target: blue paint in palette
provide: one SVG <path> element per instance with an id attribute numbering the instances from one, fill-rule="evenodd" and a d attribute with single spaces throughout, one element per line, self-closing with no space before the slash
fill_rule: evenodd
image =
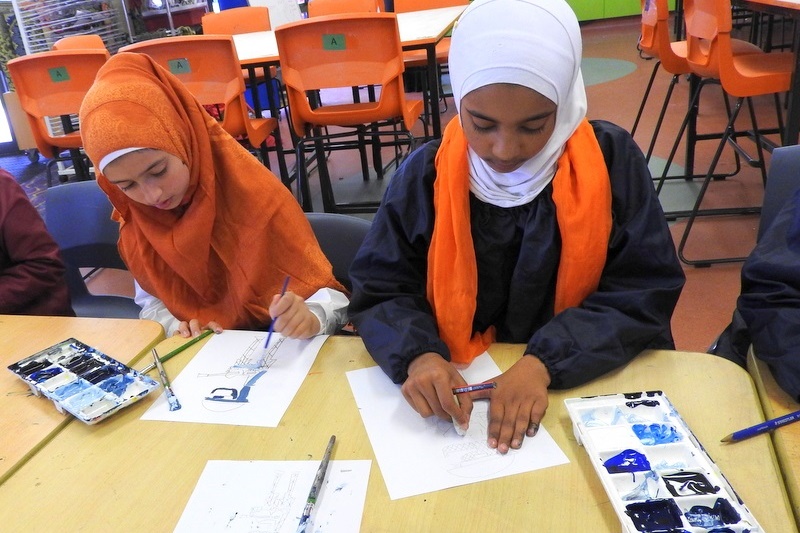
<path id="1" fill-rule="evenodd" d="M 665 424 L 634 424 L 630 427 L 634 433 L 645 446 L 649 446 L 672 443 L 680 441 L 682 437 L 675 427 Z"/>
<path id="2" fill-rule="evenodd" d="M 741 517 L 727 499 L 717 498 L 713 507 L 698 505 L 692 506 L 686 514 L 686 518 L 692 526 L 708 528 L 736 524 L 741 521 Z"/>
<path id="3" fill-rule="evenodd" d="M 592 463 L 601 479 L 625 533 L 760 533 L 764 531 L 722 474 L 669 400 L 661 391 L 655 392 L 610 395 L 567 399 L 565 403 L 573 424 L 577 442 L 585 447 Z"/>
<path id="4" fill-rule="evenodd" d="M 7 367 L 26 382 L 36 395 L 43 395 L 52 400 L 59 411 L 67 411 L 87 424 L 94 424 L 122 408 L 133 403 L 156 389 L 158 385 L 154 380 L 138 372 L 94 348 L 74 339 L 68 339 Z"/>
<path id="5" fill-rule="evenodd" d="M 682 530 L 682 512 L 673 499 L 655 499 L 647 501 L 629 504 L 626 508 L 626 513 L 631 519 L 634 525 L 639 531 L 646 532 L 665 532 L 678 531 Z"/>
<path id="6" fill-rule="evenodd" d="M 633 449 L 627 449 L 606 460 L 603 464 L 606 469 L 609 473 L 626 473 L 648 471 L 651 469 L 649 461 L 645 455 Z"/>

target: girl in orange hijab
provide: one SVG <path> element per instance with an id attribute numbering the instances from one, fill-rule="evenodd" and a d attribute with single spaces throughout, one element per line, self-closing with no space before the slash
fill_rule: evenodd
<path id="1" fill-rule="evenodd" d="M 213 120 L 179 80 L 143 54 L 119 53 L 101 69 L 79 112 L 84 149 L 98 171 L 96 179 L 115 207 L 113 217 L 120 222 L 119 251 L 137 283 L 137 303 L 143 306 L 141 317 L 159 320 L 170 335 L 197 336 L 203 328 L 264 329 L 274 319 L 274 331 L 299 339 L 333 331 L 346 321 L 347 300 L 316 240 L 305 215 L 285 185 Z M 290 290 L 281 296 L 283 284 L 288 278 Z"/>

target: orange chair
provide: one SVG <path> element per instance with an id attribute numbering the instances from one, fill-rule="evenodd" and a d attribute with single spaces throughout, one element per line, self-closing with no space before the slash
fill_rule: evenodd
<path id="1" fill-rule="evenodd" d="M 398 28 L 395 15 L 390 13 L 352 13 L 348 14 L 315 17 L 278 27 L 275 32 L 293 129 L 297 136 L 298 192 L 305 211 L 312 211 L 305 166 L 305 143 L 314 142 L 325 212 L 374 212 L 377 208 L 377 202 L 336 204 L 324 156 L 324 149 L 335 150 L 358 148 L 363 145 L 362 136 L 370 137 L 375 145 L 399 146 L 403 137 L 410 146 L 415 141 L 409 130 L 422 112 L 422 102 L 406 100 L 402 76 L 404 68 Z M 379 86 L 377 101 L 312 105 L 308 99 L 321 89 L 355 87 Z M 320 135 L 314 132 L 326 126 L 341 126 L 350 131 Z M 386 144 L 380 140 L 385 136 L 392 136 L 392 141 Z M 377 124 L 394 126 L 391 130 L 381 129 Z"/>
<path id="2" fill-rule="evenodd" d="M 347 13 L 355 13 L 378 12 L 380 9 L 376 0 L 310 0 L 307 5 L 308 13 L 308 17 L 314 17 L 338 14 Z"/>
<path id="3" fill-rule="evenodd" d="M 465 5 L 469 4 L 469 0 L 394 0 L 394 13 L 400 13 Z M 447 71 L 447 64 L 450 47 L 450 36 L 443 38 L 436 46 L 437 77 L 439 84 L 439 93 L 444 104 L 443 112 L 448 111 L 446 97 L 453 94 L 446 94 L 442 85 L 442 77 Z M 404 52 L 404 59 L 406 68 L 428 68 L 427 52 L 423 50 L 409 50 Z M 423 87 L 427 89 L 427 76 L 423 76 Z M 433 110 L 426 110 L 426 117 L 429 112 Z M 429 100 L 424 98 L 425 103 Z"/>
<path id="4" fill-rule="evenodd" d="M 650 161 L 674 88 L 681 77 L 692 73 L 687 58 L 687 44 L 685 40 L 671 42 L 669 23 L 669 11 L 668 0 L 641 0 L 642 10 L 641 35 L 638 43 L 640 51 L 656 60 L 630 134 L 635 135 L 659 67 L 673 75 L 671 80 L 646 153 L 646 161 Z M 694 155 L 696 141 L 719 139 L 722 133 L 704 134 L 698 135 L 692 130 L 687 143 L 687 155 L 685 165 L 685 174 L 671 178 L 689 179 L 702 176 L 694 176 Z M 753 44 L 739 39 L 732 39 L 732 52 L 736 55 L 762 52 L 759 48 Z M 689 96 L 695 107 L 702 89 L 707 83 L 718 82 L 712 78 L 695 78 L 691 90 L 696 96 Z M 667 175 L 679 143 L 684 132 L 684 127 L 678 137 L 658 183 L 657 190 L 660 192 Z M 729 174 L 715 177 L 728 177 L 737 173 L 740 169 L 739 154 L 734 152 L 736 159 L 736 168 Z M 696 107 L 691 111 L 696 115 Z"/>
<path id="5" fill-rule="evenodd" d="M 245 33 L 259 32 L 272 30 L 269 12 L 269 8 L 265 6 L 245 6 L 223 10 L 218 13 L 212 12 L 204 14 L 201 20 L 204 35 L 235 35 Z M 242 73 L 250 91 L 259 91 L 258 86 L 266 83 L 267 78 L 273 80 L 276 85 L 278 94 L 283 93 L 278 78 L 277 67 L 272 66 L 267 74 L 263 69 L 259 72 L 255 69 L 242 69 Z M 280 108 L 285 107 L 284 102 L 275 102 L 276 106 Z M 279 128 L 276 132 L 276 141 L 279 141 Z M 271 93 L 265 92 L 268 98 L 272 97 Z"/>
<path id="6" fill-rule="evenodd" d="M 72 35 L 63 37 L 56 41 L 52 46 L 52 50 L 85 49 L 101 49 L 105 50 L 106 46 L 102 38 L 96 34 L 87 34 L 83 35 Z"/>
<path id="7" fill-rule="evenodd" d="M 90 164 L 81 151 L 82 143 L 80 132 L 76 130 L 77 115 L 84 96 L 93 83 L 97 72 L 110 57 L 107 50 L 76 49 L 42 52 L 23 56 L 9 60 L 7 66 L 22 108 L 27 116 L 37 148 L 44 157 L 51 159 L 48 165 L 48 187 L 51 183 L 50 166 L 61 161 L 71 160 L 77 179 L 90 179 Z M 63 151 L 69 151 L 69 158 L 60 157 Z"/>
<path id="8" fill-rule="evenodd" d="M 771 149 L 770 143 L 763 137 L 763 133 L 776 133 L 782 131 L 783 127 L 779 94 L 789 90 L 794 64 L 794 55 L 788 52 L 781 52 L 734 55 L 731 36 L 732 24 L 731 0 L 685 0 L 687 43 L 687 60 L 694 75 L 718 79 L 725 93 L 737 99 L 725 129 L 690 214 L 678 247 L 678 255 L 685 264 L 705 266 L 715 263 L 744 261 L 745 257 L 735 257 L 691 260 L 685 257 L 684 248 L 697 215 L 711 215 L 751 214 L 760 212 L 760 207 L 746 207 L 700 210 L 702 201 L 725 145 L 731 140 L 736 140 L 735 122 L 745 100 L 748 104 L 752 125 L 751 132 L 758 156 L 751 163 L 760 168 L 763 182 L 767 179 L 763 149 Z M 778 128 L 774 130 L 760 130 L 756 122 L 752 97 L 773 94 L 778 112 Z"/>
<path id="9" fill-rule="evenodd" d="M 208 108 L 216 106 L 220 109 L 220 124 L 233 137 L 246 140 L 249 146 L 258 150 L 264 164 L 270 167 L 266 140 L 279 126 L 276 118 L 251 118 L 244 96 L 245 85 L 232 37 L 223 35 L 186 35 L 147 40 L 122 47 L 119 52 L 133 52 L 147 54 L 181 80 L 200 103 Z M 280 168 L 281 178 L 288 186 L 289 178 L 282 150 L 277 148 L 276 152 Z"/>

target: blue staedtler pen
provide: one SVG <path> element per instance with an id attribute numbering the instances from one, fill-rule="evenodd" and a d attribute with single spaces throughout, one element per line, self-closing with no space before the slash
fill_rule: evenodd
<path id="1" fill-rule="evenodd" d="M 473 384 L 461 387 L 457 387 L 452 389 L 452 394 L 460 394 L 478 391 L 492 389 L 496 388 L 497 385 L 496 382 L 486 382 L 488 383 Z"/>
<path id="2" fill-rule="evenodd" d="M 736 442 L 758 435 L 772 431 L 780 427 L 800 420 L 800 411 L 796 411 L 791 413 L 778 417 L 732 433 L 721 439 L 721 442 Z"/>

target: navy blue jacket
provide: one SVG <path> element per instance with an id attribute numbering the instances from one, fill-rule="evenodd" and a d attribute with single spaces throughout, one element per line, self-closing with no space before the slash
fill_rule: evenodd
<path id="1" fill-rule="evenodd" d="M 473 331 L 483 331 L 494 324 L 498 342 L 527 343 L 526 353 L 538 356 L 550 371 L 552 388 L 577 386 L 629 361 L 645 348 L 674 348 L 669 322 L 685 279 L 643 155 L 628 133 L 608 122 L 592 122 L 609 171 L 612 193 L 612 227 L 606 264 L 597 290 L 580 305 L 553 316 L 555 282 L 561 246 L 551 185 L 527 205 L 505 209 L 481 202 L 471 195 L 471 225 L 478 266 L 478 295 Z M 353 289 L 349 312 L 372 357 L 396 384 L 407 379 L 407 367 L 412 359 L 425 352 L 437 352 L 449 361 L 450 352 L 438 335 L 436 323 L 426 296 L 427 259 L 434 219 L 433 199 L 434 161 L 439 141 L 432 141 L 410 154 L 392 178 L 372 227 L 350 269 Z"/>
<path id="2" fill-rule="evenodd" d="M 742 290 L 737 302 L 737 312 L 742 320 L 735 316 L 732 328 L 735 332 L 733 345 L 734 355 L 733 359 L 744 362 L 748 345 L 752 342 L 755 355 L 768 364 L 778 384 L 796 401 L 800 401 L 800 191 L 789 199 L 765 232 L 743 266 L 742 273 Z M 726 352 L 720 355 L 730 356 Z"/>

